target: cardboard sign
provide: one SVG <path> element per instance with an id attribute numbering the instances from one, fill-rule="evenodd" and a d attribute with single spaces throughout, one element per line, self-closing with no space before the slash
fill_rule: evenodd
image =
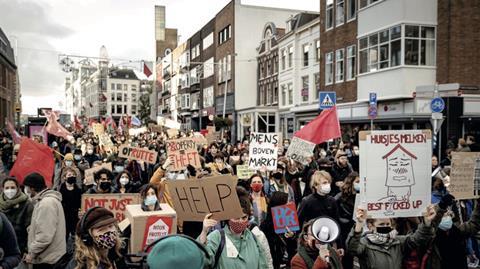
<path id="1" fill-rule="evenodd" d="M 98 135 L 98 137 L 100 145 L 104 146 L 105 150 L 108 151 L 112 151 L 114 147 L 114 145 L 109 135 L 105 133 Z"/>
<path id="2" fill-rule="evenodd" d="M 197 147 L 200 146 L 200 147 L 204 145 L 208 145 L 208 141 L 202 134 L 198 133 L 196 133 L 192 138 L 197 145 Z"/>
<path id="3" fill-rule="evenodd" d="M 457 199 L 474 199 L 478 198 L 480 193 L 478 193 L 479 189 L 478 178 L 477 180 L 477 184 L 475 184 L 475 171 L 476 165 L 480 160 L 480 153 L 476 152 L 452 152 L 452 164 L 450 176 L 450 181 L 449 192 Z"/>
<path id="4" fill-rule="evenodd" d="M 104 168 L 110 170 L 108 171 L 112 171 L 112 163 L 110 162 L 108 163 L 102 163 L 102 165 L 88 169 L 85 170 L 84 175 L 84 184 L 89 185 L 93 184 L 94 182 L 94 174 L 98 171 Z"/>
<path id="5" fill-rule="evenodd" d="M 152 132 L 162 133 L 161 132 L 163 131 L 163 127 L 159 125 L 152 124 L 148 124 L 150 125 L 148 126 Z"/>
<path id="6" fill-rule="evenodd" d="M 299 162 L 304 165 L 308 164 L 307 158 L 313 156 L 313 151 L 315 147 L 315 144 L 297 137 L 293 137 L 291 143 L 288 148 L 287 153 L 287 157 L 291 159 Z"/>
<path id="7" fill-rule="evenodd" d="M 155 164 L 157 160 L 157 155 L 159 154 L 155 151 L 142 148 L 138 148 L 132 147 L 125 145 L 121 145 L 119 149 L 119 157 L 136 160 L 141 161 L 152 164 Z"/>
<path id="8" fill-rule="evenodd" d="M 391 130 L 387 131 L 360 132 L 360 160 L 361 196 L 369 218 L 412 217 L 421 216 L 431 201 L 431 157 L 432 151 L 430 130 Z"/>
<path id="9" fill-rule="evenodd" d="M 278 147 L 280 142 L 278 133 L 251 133 L 249 141 L 249 167 L 253 170 L 259 170 L 265 168 L 270 171 L 275 170 L 277 167 Z"/>
<path id="10" fill-rule="evenodd" d="M 183 139 L 167 140 L 166 143 L 167 156 L 171 159 L 170 171 L 179 171 L 183 170 L 190 164 L 196 168 L 200 168 L 201 166 L 199 153 L 198 153 L 195 141 L 190 138 L 181 138 Z"/>
<path id="11" fill-rule="evenodd" d="M 96 206 L 100 206 L 105 208 L 111 211 L 119 222 L 124 221 L 125 217 L 126 206 L 130 204 L 141 204 L 141 198 L 140 194 L 136 193 L 127 193 L 123 194 L 82 194 L 81 212 L 85 213 L 89 209 Z"/>
<path id="12" fill-rule="evenodd" d="M 251 170 L 248 165 L 236 165 L 237 173 L 238 178 L 243 179 L 248 179 L 253 175 L 255 174 L 255 171 Z"/>
<path id="13" fill-rule="evenodd" d="M 178 131 L 179 133 L 178 129 L 167 129 L 167 134 L 169 138 L 176 138 L 178 135 Z"/>
<path id="14" fill-rule="evenodd" d="M 130 128 L 128 131 L 130 136 L 137 136 L 146 132 L 148 132 L 148 131 L 147 127 L 142 127 L 140 128 Z"/>
<path id="15" fill-rule="evenodd" d="M 204 217 L 209 213 L 213 213 L 213 219 L 220 221 L 239 217 L 243 214 L 236 191 L 237 178 L 227 175 L 218 176 L 192 180 L 167 180 L 167 187 L 171 196 L 175 210 L 180 221 L 203 221 Z"/>
<path id="16" fill-rule="evenodd" d="M 285 233 L 289 231 L 295 232 L 300 230 L 300 227 L 296 208 L 295 203 L 291 202 L 281 206 L 274 207 L 271 209 L 272 213 L 274 227 L 275 233 L 280 234 Z M 288 226 L 288 231 L 287 229 Z"/>
<path id="17" fill-rule="evenodd" d="M 170 119 L 165 118 L 160 116 L 157 116 L 157 124 L 161 126 L 164 126 L 168 128 L 174 129 L 178 129 L 178 131 L 181 127 L 181 124 L 177 122 Z"/>
<path id="18" fill-rule="evenodd" d="M 105 132 L 104 127 L 104 125 L 100 123 L 93 123 L 92 126 L 92 130 L 94 134 L 94 135 L 98 136 L 104 133 Z"/>
<path id="19" fill-rule="evenodd" d="M 176 212 L 167 204 L 160 204 L 161 211 L 144 211 L 141 209 L 141 205 L 128 205 L 126 208 L 126 216 L 130 223 L 131 227 L 130 253 L 138 253 L 144 250 L 149 245 L 158 239 L 165 236 L 176 233 L 177 227 L 176 228 L 177 223 Z"/>

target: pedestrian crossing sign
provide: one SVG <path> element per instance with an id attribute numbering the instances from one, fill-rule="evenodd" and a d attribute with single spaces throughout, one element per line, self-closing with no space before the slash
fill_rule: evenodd
<path id="1" fill-rule="evenodd" d="M 319 108 L 322 110 L 327 109 L 329 109 L 335 106 L 336 104 L 336 93 L 334 92 L 320 92 L 319 97 L 320 104 Z"/>

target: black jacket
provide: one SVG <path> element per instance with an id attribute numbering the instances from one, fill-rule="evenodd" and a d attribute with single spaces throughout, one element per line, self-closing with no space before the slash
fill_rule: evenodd
<path id="1" fill-rule="evenodd" d="M 60 192 L 62 195 L 62 206 L 64 210 L 65 219 L 67 236 L 68 236 L 68 232 L 74 234 L 76 229 L 77 222 L 79 221 L 78 212 L 81 206 L 81 199 L 82 191 L 78 186 L 74 185 L 74 189 L 70 191 L 66 188 L 66 183 L 62 183 L 60 187 Z"/>
<path id="2" fill-rule="evenodd" d="M 14 229 L 8 219 L 4 214 L 0 212 L 0 248 L 3 252 L 3 256 L 0 260 L 0 266 L 4 269 L 12 269 L 16 267 L 20 263 L 21 259 L 20 251 L 17 242 L 17 240 Z"/>
<path id="3" fill-rule="evenodd" d="M 322 216 L 326 216 L 330 217 L 338 222 L 338 210 L 336 202 L 334 198 L 328 195 L 326 196 L 322 196 L 316 193 L 313 193 L 303 199 L 299 206 L 298 211 L 298 218 L 300 223 L 300 227 L 302 227 L 304 223 L 312 219 Z"/>
<path id="4" fill-rule="evenodd" d="M 340 192 L 340 190 L 336 185 L 335 183 L 340 181 L 344 181 L 344 180 L 353 170 L 352 171 L 352 166 L 348 163 L 346 167 L 343 167 L 339 166 L 336 162 L 334 164 L 331 171 L 332 181 L 332 195 L 335 195 Z"/>
<path id="5" fill-rule="evenodd" d="M 4 213 L 12 225 L 14 229 L 16 235 L 19 248 L 22 253 L 27 253 L 27 245 L 28 237 L 27 228 L 30 224 L 33 211 L 33 206 L 32 202 L 28 199 L 24 193 L 16 193 L 18 194 L 13 198 L 21 201 L 13 205 L 9 206 L 2 204 L 0 207 L 0 212 Z M 5 199 L 1 193 L 2 197 L 0 197 L 0 203 L 7 203 L 4 199 Z M 3 207 L 6 207 L 2 210 L 2 209 Z"/>

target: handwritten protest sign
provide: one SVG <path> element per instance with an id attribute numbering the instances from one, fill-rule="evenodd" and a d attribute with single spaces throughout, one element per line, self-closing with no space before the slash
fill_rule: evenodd
<path id="1" fill-rule="evenodd" d="M 255 175 L 255 171 L 251 170 L 248 165 L 236 165 L 237 173 L 238 178 L 243 179 L 249 179 L 254 173 Z"/>
<path id="2" fill-rule="evenodd" d="M 475 185 L 475 167 L 478 159 L 480 161 L 480 153 L 476 152 L 452 152 L 452 164 L 450 176 L 450 183 L 449 190 L 452 195 L 457 199 L 474 199 L 479 197 L 478 188 L 479 190 L 478 178 Z"/>
<path id="3" fill-rule="evenodd" d="M 94 135 L 99 136 L 99 135 L 104 133 L 105 132 L 104 127 L 104 125 L 100 123 L 93 123 L 92 126 L 92 128 Z"/>
<path id="4" fill-rule="evenodd" d="M 119 149 L 119 157 L 136 160 L 141 161 L 152 164 L 156 163 L 158 153 L 156 151 L 144 149 L 145 148 L 137 148 L 124 145 L 121 145 Z"/>
<path id="5" fill-rule="evenodd" d="M 182 138 L 184 139 L 167 140 L 166 143 L 167 156 L 171 159 L 171 164 L 170 171 L 180 171 L 185 169 L 189 164 L 197 168 L 201 168 L 200 157 L 197 150 L 195 141 L 190 138 Z"/>
<path id="6" fill-rule="evenodd" d="M 153 124 L 150 123 L 148 126 L 152 132 L 162 133 L 161 132 L 163 131 L 163 127 L 159 125 Z"/>
<path id="7" fill-rule="evenodd" d="M 297 137 L 293 137 L 291 143 L 288 148 L 287 153 L 287 157 L 291 159 L 299 162 L 304 165 L 308 164 L 307 158 L 313 156 L 313 151 L 315 147 L 315 144 Z"/>
<path id="8" fill-rule="evenodd" d="M 237 178 L 227 175 L 218 176 L 192 180 L 167 180 L 167 187 L 171 196 L 175 210 L 180 221 L 202 221 L 207 213 L 213 213 L 213 219 L 218 221 L 241 217 L 242 212 L 236 191 Z"/>
<path id="9" fill-rule="evenodd" d="M 179 130 L 178 132 L 178 129 L 167 129 L 167 134 L 169 138 L 176 138 L 178 134 Z"/>
<path id="10" fill-rule="evenodd" d="M 97 206 L 103 207 L 111 211 L 119 222 L 124 221 L 125 217 L 126 206 L 130 204 L 141 204 L 141 199 L 140 194 L 136 193 L 128 193 L 123 194 L 82 194 L 81 210 L 84 214 L 88 209 Z"/>
<path id="11" fill-rule="evenodd" d="M 197 145 L 198 146 L 208 145 L 208 141 L 207 140 L 202 134 L 198 133 L 196 133 L 192 138 Z"/>
<path id="12" fill-rule="evenodd" d="M 112 171 L 112 163 L 110 162 L 108 163 L 102 163 L 102 165 L 88 169 L 85 170 L 84 175 L 85 181 L 84 179 L 84 184 L 89 185 L 93 184 L 94 182 L 94 174 L 98 171 L 104 168 L 110 170 L 108 171 Z"/>
<path id="13" fill-rule="evenodd" d="M 300 227 L 296 208 L 295 203 L 291 202 L 284 205 L 279 206 L 271 208 L 272 214 L 275 233 L 280 234 L 285 233 L 289 231 L 295 232 L 293 231 L 299 231 Z M 288 226 L 288 231 L 287 229 Z"/>
<path id="14" fill-rule="evenodd" d="M 108 151 L 112 151 L 114 147 L 114 145 L 109 135 L 105 133 L 98 135 L 98 137 L 100 145 L 104 146 L 105 150 Z"/>
<path id="15" fill-rule="evenodd" d="M 251 133 L 250 137 L 249 146 L 249 167 L 253 170 L 259 170 L 265 168 L 270 171 L 276 169 L 277 165 L 278 149 L 279 141 L 279 137 L 278 133 Z"/>
<path id="16" fill-rule="evenodd" d="M 149 130 L 145 127 L 140 127 L 142 128 L 130 128 L 128 131 L 130 136 L 137 136 L 144 133 L 148 131 Z"/>
<path id="17" fill-rule="evenodd" d="M 360 148 L 362 152 L 360 156 L 361 196 L 367 210 L 369 218 L 408 217 L 421 216 L 431 199 L 431 183 L 430 179 L 431 175 L 431 130 L 390 130 L 386 131 L 360 132 Z"/>

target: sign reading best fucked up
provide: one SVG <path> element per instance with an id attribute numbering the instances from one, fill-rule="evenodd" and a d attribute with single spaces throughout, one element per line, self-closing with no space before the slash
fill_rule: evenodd
<path id="1" fill-rule="evenodd" d="M 253 170 L 259 170 L 265 168 L 271 171 L 277 169 L 278 146 L 280 142 L 278 133 L 251 133 L 249 141 L 249 167 Z"/>
<path id="2" fill-rule="evenodd" d="M 391 130 L 387 131 L 360 132 L 360 151 L 361 205 L 367 209 L 368 218 L 413 217 L 422 215 L 431 199 L 431 134 L 430 130 Z"/>
<path id="3" fill-rule="evenodd" d="M 141 161 L 152 164 L 156 163 L 158 153 L 156 151 L 148 150 L 143 148 L 129 147 L 131 146 L 122 145 L 119 149 L 119 157 L 136 160 Z"/>

